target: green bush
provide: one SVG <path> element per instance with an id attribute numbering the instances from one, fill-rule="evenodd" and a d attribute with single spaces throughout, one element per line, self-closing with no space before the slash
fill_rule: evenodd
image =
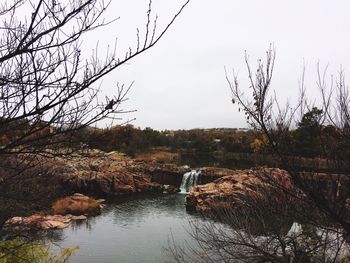
<path id="1" fill-rule="evenodd" d="M 79 247 L 63 249 L 60 254 L 57 255 L 49 251 L 51 246 L 43 244 L 39 242 L 29 242 L 18 238 L 11 240 L 0 240 L 0 263 L 62 263 L 69 262 L 70 257 Z"/>

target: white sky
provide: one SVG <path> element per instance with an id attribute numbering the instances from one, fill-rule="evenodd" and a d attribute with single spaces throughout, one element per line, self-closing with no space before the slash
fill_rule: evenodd
<path id="1" fill-rule="evenodd" d="M 244 118 L 230 102 L 230 91 L 225 79 L 224 66 L 239 72 L 239 76 L 243 87 L 247 79 L 244 63 L 244 50 L 250 54 L 252 65 L 255 65 L 258 58 L 263 58 L 271 42 L 276 48 L 277 54 L 273 87 L 281 98 L 296 98 L 298 91 L 298 84 L 304 63 L 306 67 L 306 82 L 310 97 L 316 98 L 316 67 L 318 60 L 322 67 L 329 66 L 328 73 L 336 74 L 341 64 L 348 76 L 350 72 L 350 0 L 192 0 L 176 22 L 157 46 L 136 58 L 131 63 L 120 68 L 104 80 L 102 86 L 106 94 L 112 95 L 117 81 L 127 84 L 136 81 L 129 95 L 130 100 L 124 105 L 124 109 L 137 109 L 135 113 L 125 116 L 124 120 L 135 117 L 133 125 L 158 129 L 179 129 L 225 127 L 246 127 Z M 98 39 L 102 48 L 117 37 L 121 54 L 128 45 L 136 46 L 136 28 L 144 29 L 148 0 L 113 0 L 106 17 L 120 16 L 120 20 L 111 26 L 93 34 L 84 44 L 91 49 Z M 179 0 L 154 0 L 154 13 L 159 15 L 159 29 L 165 24 L 184 2 Z"/>

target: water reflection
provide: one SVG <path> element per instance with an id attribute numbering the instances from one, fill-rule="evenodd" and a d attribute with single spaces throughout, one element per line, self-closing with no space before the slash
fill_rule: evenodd
<path id="1" fill-rule="evenodd" d="M 196 214 L 187 214 L 184 204 L 184 200 L 185 196 L 180 194 L 173 195 L 142 195 L 131 197 L 119 197 L 109 201 L 109 203 L 100 216 L 85 221 L 72 224 L 72 226 L 62 231 L 62 235 L 56 240 L 53 236 L 53 241 L 63 247 L 69 247 L 80 246 L 80 250 L 73 256 L 72 261 L 77 263 L 86 262 L 167 262 L 168 258 L 163 252 L 163 248 L 167 246 L 168 240 L 171 233 L 176 240 L 189 240 L 189 235 L 187 231 L 189 219 L 198 217 Z"/>

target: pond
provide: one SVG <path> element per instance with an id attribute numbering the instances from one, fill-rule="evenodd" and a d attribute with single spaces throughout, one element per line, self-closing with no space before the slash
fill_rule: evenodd
<path id="1" fill-rule="evenodd" d="M 60 233 L 56 233 L 54 243 L 64 248 L 78 246 L 80 247 L 71 258 L 71 262 L 77 263 L 98 262 L 108 263 L 121 262 L 169 262 L 169 258 L 166 254 L 164 250 L 167 246 L 169 238 L 173 235 L 174 239 L 181 245 L 186 241 L 191 242 L 188 230 L 189 224 L 188 220 L 196 218 L 202 220 L 195 214 L 188 213 L 185 208 L 184 201 L 185 195 L 180 193 L 169 195 L 141 195 L 130 197 L 121 197 L 115 200 L 109 201 L 107 207 L 103 210 L 102 215 L 92 218 L 80 224 L 74 224 Z"/>

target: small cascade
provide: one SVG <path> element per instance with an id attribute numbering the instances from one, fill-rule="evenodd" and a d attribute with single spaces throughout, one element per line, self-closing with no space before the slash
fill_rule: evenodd
<path id="1" fill-rule="evenodd" d="M 182 194 L 183 193 L 188 193 L 192 188 L 192 187 L 197 185 L 201 172 L 200 170 L 193 170 L 189 172 L 188 172 L 183 175 L 183 177 L 180 188 Z"/>

